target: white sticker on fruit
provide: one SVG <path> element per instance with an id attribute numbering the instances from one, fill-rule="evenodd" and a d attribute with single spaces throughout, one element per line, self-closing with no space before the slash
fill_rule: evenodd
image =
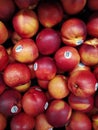
<path id="1" fill-rule="evenodd" d="M 45 111 L 48 107 L 48 102 L 46 102 L 44 107 Z"/>
<path id="2" fill-rule="evenodd" d="M 35 90 L 39 91 L 43 91 L 41 89 L 36 87 Z"/>
<path id="3" fill-rule="evenodd" d="M 86 66 L 82 63 L 79 63 L 78 66 L 80 67 L 84 67 Z"/>
<path id="4" fill-rule="evenodd" d="M 49 128 L 48 130 L 53 130 L 53 128 Z"/>
<path id="5" fill-rule="evenodd" d="M 70 59 L 72 56 L 72 52 L 68 51 L 67 50 L 64 54 L 64 56 L 66 59 Z"/>
<path id="6" fill-rule="evenodd" d="M 22 45 L 18 45 L 15 50 L 17 52 L 21 52 L 23 48 Z"/>
<path id="7" fill-rule="evenodd" d="M 36 63 L 34 63 L 34 70 L 36 71 L 38 67 L 38 64 Z"/>
<path id="8" fill-rule="evenodd" d="M 95 91 L 97 91 L 98 87 L 98 83 L 96 83 L 95 86 Z"/>
<path id="9" fill-rule="evenodd" d="M 83 40 L 81 39 L 76 41 L 76 45 L 81 45 L 83 42 Z"/>
<path id="10" fill-rule="evenodd" d="M 16 105 L 11 108 L 11 113 L 17 113 L 18 111 L 18 107 Z"/>

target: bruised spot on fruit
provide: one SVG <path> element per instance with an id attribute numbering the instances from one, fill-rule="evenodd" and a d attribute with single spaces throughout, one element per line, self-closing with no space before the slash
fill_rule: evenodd
<path id="1" fill-rule="evenodd" d="M 38 64 L 36 63 L 34 63 L 34 71 L 36 71 L 38 67 Z"/>
<path id="2" fill-rule="evenodd" d="M 21 52 L 23 48 L 22 45 L 18 45 L 15 50 L 17 52 Z"/>
<path id="3" fill-rule="evenodd" d="M 17 113 L 18 111 L 18 107 L 16 105 L 11 108 L 11 113 Z"/>
<path id="4" fill-rule="evenodd" d="M 64 54 L 64 56 L 66 59 L 70 59 L 72 57 L 72 53 L 70 51 L 66 51 Z"/>

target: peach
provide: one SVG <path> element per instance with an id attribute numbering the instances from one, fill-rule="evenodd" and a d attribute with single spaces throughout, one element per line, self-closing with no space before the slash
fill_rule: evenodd
<path id="1" fill-rule="evenodd" d="M 63 75 L 56 75 L 54 78 L 49 81 L 48 86 L 48 91 L 53 98 L 56 99 L 62 99 L 68 96 L 69 92 L 68 86 L 67 83 L 67 78 Z"/>
<path id="2" fill-rule="evenodd" d="M 12 22 L 14 30 L 21 36 L 19 37 L 26 38 L 30 38 L 34 36 L 37 32 L 39 28 L 39 23 L 38 18 L 36 14 L 33 10 L 25 9 L 20 9 L 22 10 L 18 10 L 20 11 L 16 13 L 13 18 Z"/>

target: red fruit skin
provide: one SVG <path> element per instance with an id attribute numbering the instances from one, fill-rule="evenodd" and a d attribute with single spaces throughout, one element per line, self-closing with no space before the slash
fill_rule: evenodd
<path id="1" fill-rule="evenodd" d="M 15 2 L 19 9 L 26 9 L 24 8 L 34 9 L 37 5 L 39 1 L 40 0 L 24 0 L 26 1 L 22 0 L 15 0 Z"/>
<path id="2" fill-rule="evenodd" d="M 0 21 L 0 35 L 2 35 L 0 38 L 0 44 L 2 44 L 7 41 L 8 37 L 8 31 L 7 27 L 6 27 L 4 22 Z"/>
<path id="3" fill-rule="evenodd" d="M 92 16 L 91 14 L 86 25 L 87 27 L 87 31 L 88 35 L 92 36 L 90 37 L 98 38 L 98 28 L 96 28 L 98 24 L 98 12 L 94 12 L 93 14 L 92 12 Z"/>
<path id="4" fill-rule="evenodd" d="M 82 98 L 74 95 L 74 94 L 71 93 L 68 98 L 68 102 L 72 109 L 82 112 L 90 112 L 94 107 L 94 98 L 95 97 L 91 96 L 84 98 L 82 96 Z"/>
<path id="5" fill-rule="evenodd" d="M 7 65 L 9 60 L 9 57 L 7 52 L 5 48 L 3 47 L 5 46 L 0 45 L 0 71 L 3 71 Z"/>
<path id="6" fill-rule="evenodd" d="M 45 113 L 42 113 L 38 115 L 35 120 L 35 130 L 53 130 L 53 126 L 49 124 L 46 118 Z M 43 125 L 42 126 L 42 124 L 43 124 Z"/>
<path id="7" fill-rule="evenodd" d="M 73 0 L 75 1 L 71 0 L 60 0 L 64 9 L 65 12 L 71 15 L 77 14 L 82 11 L 86 4 L 86 0 Z"/>
<path id="8" fill-rule="evenodd" d="M 28 114 L 35 117 L 36 116 L 41 113 L 45 111 L 46 107 L 45 109 L 46 106 L 44 105 L 47 105 L 47 98 L 44 92 L 37 86 L 33 87 L 35 86 L 31 87 L 23 96 L 22 101 L 23 110 Z"/>
<path id="9" fill-rule="evenodd" d="M 30 70 L 26 64 L 18 63 L 15 62 L 13 63 L 8 64 L 8 65 L 4 71 L 3 78 L 4 78 L 4 82 L 5 82 L 7 86 L 8 84 L 8 86 L 13 88 L 18 86 L 21 85 L 22 85 L 29 82 L 31 78 L 31 74 Z"/>
<path id="10" fill-rule="evenodd" d="M 14 16 L 12 22 L 14 30 L 21 36 L 19 37 L 26 38 L 30 38 L 34 36 L 37 32 L 39 28 L 39 23 L 38 18 L 36 14 L 33 10 L 26 9 L 22 9 L 18 11 Z"/>
<path id="11" fill-rule="evenodd" d="M 2 113 L 7 117 L 13 116 L 20 112 L 22 107 L 21 104 L 21 98 L 22 98 L 21 94 L 17 91 L 12 89 L 9 89 L 5 91 L 0 95 L 0 112 Z"/>
<path id="12" fill-rule="evenodd" d="M 15 5 L 13 1 L 14 0 L 0 0 L 0 19 L 4 21 L 7 21 L 11 18 L 15 11 Z"/>
<path id="13" fill-rule="evenodd" d="M 12 55 L 15 60 L 22 63 L 31 63 L 36 59 L 38 58 L 39 54 L 38 49 L 34 41 L 35 40 L 29 39 L 22 39 L 20 40 L 16 43 L 12 49 Z"/>
<path id="14" fill-rule="evenodd" d="M 91 71 L 87 70 L 81 70 L 77 71 L 76 70 L 73 74 L 72 72 L 72 76 L 71 74 L 68 80 L 68 87 L 71 92 L 75 95 L 81 97 L 88 97 L 95 94 L 95 93 L 97 89 L 97 81 L 94 75 Z"/>
<path id="15" fill-rule="evenodd" d="M 44 29 L 40 32 L 38 34 L 36 38 L 36 44 L 38 48 L 40 53 L 44 55 L 49 55 L 55 53 L 57 51 L 61 44 L 61 39 L 59 33 L 53 29 L 49 28 L 46 28 Z"/>
<path id="16" fill-rule="evenodd" d="M 58 68 L 61 70 L 63 71 L 61 72 L 67 72 L 71 71 L 79 64 L 80 60 L 80 56 L 77 50 L 73 47 L 68 46 L 64 46 L 64 47 L 59 48 L 56 52 L 54 56 L 54 59 Z"/>
<path id="17" fill-rule="evenodd" d="M 90 66 L 94 66 L 98 64 L 98 47 L 97 42 L 98 44 L 98 39 L 94 38 L 94 39 L 87 40 L 84 42 L 85 43 L 81 45 L 79 49 L 80 59 L 81 57 L 81 62 L 86 65 L 92 67 Z"/>
<path id="18" fill-rule="evenodd" d="M 21 112 L 15 116 L 12 117 L 10 124 L 11 130 L 33 130 L 33 129 L 35 125 L 35 119 L 31 116 L 29 115 L 24 112 Z"/>
<path id="19" fill-rule="evenodd" d="M 47 90 L 48 88 L 48 86 L 49 80 L 43 80 L 37 79 L 37 81 L 40 87 L 43 89 Z"/>
<path id="20" fill-rule="evenodd" d="M 94 104 L 97 109 L 98 107 L 98 93 L 96 92 L 94 96 Z"/>
<path id="21" fill-rule="evenodd" d="M 38 17 L 40 22 L 44 27 L 48 27 L 49 28 L 53 27 L 58 24 L 62 21 L 63 17 L 64 16 L 62 7 L 60 3 L 59 2 L 49 1 L 42 1 L 44 2 L 40 2 L 40 5 L 39 3 L 37 11 L 38 13 Z"/>
<path id="22" fill-rule="evenodd" d="M 97 80 L 98 83 L 98 66 L 95 66 L 93 72 Z"/>
<path id="23" fill-rule="evenodd" d="M 46 80 L 50 80 L 51 79 L 56 75 L 57 69 L 56 65 L 53 59 L 54 58 L 52 58 L 48 56 L 42 56 L 44 57 L 39 57 L 39 58 L 35 60 L 34 64 L 34 68 L 35 74 L 37 79 Z"/>
<path id="24" fill-rule="evenodd" d="M 84 21 L 78 18 L 71 18 L 69 19 L 64 21 L 61 27 L 61 36 L 62 40 L 65 45 L 76 46 L 78 46 L 82 44 L 86 38 L 87 34 L 86 24 L 83 22 Z"/>
<path id="25" fill-rule="evenodd" d="M 7 120 L 5 116 L 1 113 L 0 114 L 0 130 L 5 130 L 6 126 L 7 126 Z"/>
<path id="26" fill-rule="evenodd" d="M 88 0 L 87 3 L 88 8 L 92 11 L 93 10 L 94 11 L 98 11 L 98 1 L 96 0 Z"/>
<path id="27" fill-rule="evenodd" d="M 74 111 L 71 116 L 71 118 L 68 125 L 66 126 L 66 130 L 84 130 L 82 129 L 88 130 L 92 130 L 92 123 L 90 119 L 85 113 L 77 111 Z"/>
<path id="28" fill-rule="evenodd" d="M 46 111 L 45 116 L 46 114 L 46 118 L 49 124 L 53 125 L 52 126 L 57 128 L 60 127 L 64 126 L 68 121 L 70 118 L 72 113 L 72 109 L 71 108 L 65 101 L 61 100 L 53 100 L 49 105 L 49 106 Z"/>
<path id="29" fill-rule="evenodd" d="M 7 88 L 5 83 L 3 79 L 3 75 L 1 73 L 0 76 L 0 95 L 4 92 L 6 88 Z"/>

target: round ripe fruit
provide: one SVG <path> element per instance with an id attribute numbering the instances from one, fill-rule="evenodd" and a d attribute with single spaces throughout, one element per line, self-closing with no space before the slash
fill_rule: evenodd
<path id="1" fill-rule="evenodd" d="M 70 118 L 72 113 L 72 109 L 71 108 L 66 102 L 62 100 L 56 100 L 58 99 L 54 100 L 50 103 L 48 108 L 47 109 L 45 114 L 46 116 L 46 118 L 49 123 L 50 124 L 54 127 L 61 127 L 65 125 Z"/>
<path id="2" fill-rule="evenodd" d="M 5 68 L 3 76 L 4 80 L 5 83 L 10 87 L 14 88 L 20 85 L 23 85 L 29 82 L 31 78 L 31 74 L 30 70 L 26 64 L 18 63 L 9 63 L 11 64 L 7 64 L 9 65 Z"/>
<path id="3" fill-rule="evenodd" d="M 31 63 L 37 58 L 39 54 L 38 49 L 35 43 L 32 39 L 22 39 L 20 40 L 16 43 L 12 49 L 12 55 L 15 60 L 20 62 L 23 63 Z"/>
<path id="4" fill-rule="evenodd" d="M 49 81 L 48 86 L 48 91 L 53 98 L 57 99 L 61 99 L 67 97 L 69 93 L 69 90 L 67 84 L 67 78 L 63 75 L 56 75 L 54 78 Z"/>

